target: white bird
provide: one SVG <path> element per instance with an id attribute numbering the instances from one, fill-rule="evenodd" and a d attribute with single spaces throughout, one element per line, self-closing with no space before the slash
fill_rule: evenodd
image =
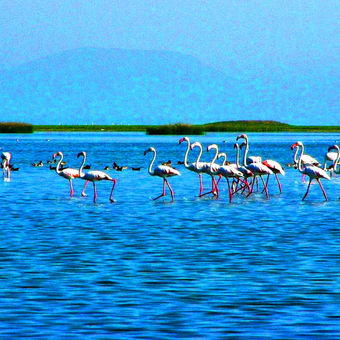
<path id="1" fill-rule="evenodd" d="M 81 194 L 84 198 L 86 196 L 85 191 L 87 186 L 89 182 L 93 182 L 94 195 L 93 200 L 95 204 L 97 197 L 96 182 L 100 181 L 105 180 L 113 182 L 113 183 L 109 199 L 112 203 L 114 202 L 113 195 L 113 193 L 117 180 L 110 177 L 109 175 L 102 171 L 97 170 L 93 170 L 85 173 L 82 171 L 84 167 L 86 160 L 86 152 L 82 151 L 83 152 L 78 153 L 77 157 L 83 156 L 83 160 L 81 165 L 78 171 L 79 175 L 80 178 L 86 181 L 83 190 Z"/>
<path id="2" fill-rule="evenodd" d="M 282 193 L 282 187 L 280 181 L 278 177 L 278 174 L 285 175 L 285 172 L 282 166 L 277 161 L 269 159 L 265 160 L 262 163 L 270 169 L 274 174 L 276 178 L 278 185 L 280 193 Z M 270 175 L 268 175 L 267 178 L 266 184 L 268 187 L 268 183 Z"/>
<path id="3" fill-rule="evenodd" d="M 253 191 L 255 181 L 257 176 L 261 178 L 264 188 L 267 197 L 269 197 L 268 188 L 262 176 L 267 175 L 274 174 L 272 173 L 274 172 L 261 162 L 255 162 L 248 164 L 247 165 L 248 144 L 243 142 L 240 146 L 241 149 L 243 146 L 247 146 L 246 147 L 244 154 L 244 166 L 253 173 L 253 177 L 251 190 L 248 195 L 249 196 Z"/>
<path id="4" fill-rule="evenodd" d="M 60 166 L 63 160 L 64 155 L 63 154 L 63 153 L 59 151 L 53 155 L 53 159 L 54 159 L 59 156 L 60 158 L 56 166 L 55 170 L 58 175 L 68 180 L 69 180 L 70 188 L 70 197 L 73 197 L 74 191 L 73 187 L 72 180 L 76 178 L 79 178 L 79 170 L 72 168 L 66 168 L 60 169 Z"/>
<path id="5" fill-rule="evenodd" d="M 229 178 L 236 179 L 243 177 L 243 174 L 233 166 L 227 165 L 224 164 L 227 158 L 225 153 L 218 153 L 219 151 L 217 144 L 212 144 L 207 147 L 207 151 L 211 151 L 210 150 L 215 148 L 216 152 L 215 156 L 210 164 L 210 171 L 216 175 L 225 177 L 228 185 L 229 201 L 231 204 L 233 193 L 229 182 Z M 218 170 L 214 171 L 216 168 L 216 164 L 214 163 L 217 158 L 221 158 L 222 157 L 224 157 L 224 161 L 222 165 L 221 166 L 217 165 L 217 169 Z M 216 156 L 217 153 L 217 157 Z"/>
<path id="6" fill-rule="evenodd" d="M 307 164 L 303 165 L 302 158 L 303 158 L 304 150 L 304 146 L 302 142 L 299 141 L 297 142 L 291 146 L 291 151 L 295 148 L 301 147 L 301 152 L 298 161 L 298 170 L 302 173 L 306 175 L 310 178 L 306 193 L 305 194 L 302 199 L 303 200 L 306 198 L 309 192 L 310 186 L 313 179 L 317 179 L 316 180 L 319 184 L 325 198 L 325 200 L 328 200 L 326 192 L 321 183 L 320 179 L 323 178 L 330 180 L 330 178 L 326 171 L 314 165 Z"/>
<path id="7" fill-rule="evenodd" d="M 12 158 L 12 157 L 11 153 L 7 152 L 2 152 L 1 156 L 2 162 L 1 160 L 1 165 L 3 169 L 3 174 L 4 180 L 10 181 L 11 171 L 10 162 Z"/>
<path id="8" fill-rule="evenodd" d="M 327 170 L 327 161 L 331 161 L 332 163 L 328 169 L 331 173 L 331 176 L 337 172 L 337 167 L 339 164 L 340 154 L 340 150 L 339 146 L 335 144 L 335 145 L 330 146 L 326 155 L 323 169 L 326 170 Z M 336 152 L 332 152 L 331 150 L 336 150 Z"/>
<path id="9" fill-rule="evenodd" d="M 246 162 L 247 164 L 254 163 L 261 163 L 262 161 L 262 160 L 261 156 L 247 156 Z M 249 148 L 249 139 L 247 135 L 246 134 L 242 134 L 238 136 L 237 136 L 236 140 L 243 139 L 245 139 L 246 149 L 245 148 L 245 153 L 248 154 Z"/>
<path id="10" fill-rule="evenodd" d="M 166 189 L 165 185 L 167 185 L 170 191 L 172 199 L 172 203 L 174 200 L 174 192 L 167 179 L 169 177 L 177 176 L 182 174 L 178 171 L 178 170 L 170 166 L 166 165 L 159 165 L 157 166 L 152 170 L 153 165 L 155 161 L 157 153 L 155 147 L 151 147 L 144 151 L 144 155 L 145 155 L 150 152 L 154 153 L 153 154 L 153 157 L 149 165 L 148 172 L 151 176 L 157 176 L 163 178 L 163 190 L 162 194 L 161 194 L 152 200 L 157 200 L 157 199 L 166 195 Z"/>
<path id="11" fill-rule="evenodd" d="M 199 178 L 200 186 L 199 196 L 201 196 L 203 193 L 203 189 L 202 172 L 202 168 L 204 164 L 203 162 L 200 162 L 196 160 L 196 162 L 188 164 L 188 155 L 190 148 L 190 141 L 189 137 L 184 137 L 179 140 L 179 144 L 183 143 L 185 140 L 187 143 L 187 147 L 184 158 L 184 164 L 185 168 L 198 174 Z"/>

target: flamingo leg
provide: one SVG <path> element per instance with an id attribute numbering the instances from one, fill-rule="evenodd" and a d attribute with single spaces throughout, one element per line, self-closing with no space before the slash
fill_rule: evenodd
<path id="1" fill-rule="evenodd" d="M 251 187 L 251 188 L 247 196 L 245 197 L 249 197 L 253 192 L 253 190 L 255 182 L 255 175 L 254 175 L 252 180 Z"/>
<path id="2" fill-rule="evenodd" d="M 94 200 L 93 200 L 95 204 L 97 197 L 96 183 L 93 181 L 94 196 Z"/>
<path id="3" fill-rule="evenodd" d="M 305 180 L 305 176 L 307 175 L 303 174 L 302 177 L 302 182 L 305 183 L 306 181 Z"/>
<path id="4" fill-rule="evenodd" d="M 301 199 L 303 200 L 307 197 L 310 187 L 312 180 L 312 178 L 310 178 L 306 193 L 305 194 L 303 198 Z"/>
<path id="5" fill-rule="evenodd" d="M 112 182 L 113 180 L 113 185 L 111 191 L 110 198 L 109 198 L 112 203 L 114 202 L 113 195 L 114 190 L 117 180 L 113 179 Z"/>
<path id="6" fill-rule="evenodd" d="M 280 193 L 281 195 L 282 191 L 282 187 L 280 182 L 279 179 L 278 175 L 275 173 L 275 175 L 278 185 Z"/>
<path id="7" fill-rule="evenodd" d="M 270 175 L 269 174 L 267 176 L 266 185 L 268 188 L 269 177 Z M 265 188 L 263 188 L 262 193 L 265 191 Z"/>
<path id="8" fill-rule="evenodd" d="M 166 183 L 169 189 L 171 194 L 172 200 L 171 202 L 175 201 L 174 200 L 174 192 L 167 179 L 165 179 L 165 183 Z"/>
<path id="9" fill-rule="evenodd" d="M 166 191 L 164 190 L 166 190 L 165 186 L 166 184 L 166 180 L 167 179 L 163 178 L 163 190 L 162 194 L 161 194 L 152 200 L 156 200 L 159 199 L 159 198 L 164 196 L 166 195 Z"/>
<path id="10" fill-rule="evenodd" d="M 86 196 L 85 191 L 87 186 L 89 182 L 88 179 L 85 183 L 83 190 L 81 194 L 84 198 Z"/>
<path id="11" fill-rule="evenodd" d="M 229 199 L 230 204 L 232 201 L 233 192 L 232 191 L 230 186 L 229 179 L 226 177 L 228 187 Z"/>
<path id="12" fill-rule="evenodd" d="M 325 198 L 326 201 L 328 201 L 327 195 L 323 186 L 319 178 L 317 178 L 317 182 L 318 182 L 323 192 L 323 194 Z"/>
<path id="13" fill-rule="evenodd" d="M 212 194 L 211 193 L 215 195 L 216 195 L 216 184 L 215 180 L 213 176 L 211 176 L 212 180 L 212 189 L 209 191 L 205 193 L 200 194 L 199 197 L 202 197 L 208 194 Z"/>
<path id="14" fill-rule="evenodd" d="M 266 183 L 265 183 L 263 178 L 261 174 L 260 177 L 264 186 L 264 187 L 266 194 L 267 199 L 269 196 L 268 189 Z"/>
<path id="15" fill-rule="evenodd" d="M 202 174 L 199 174 L 200 188 L 199 196 L 201 196 L 203 192 L 203 185 Z"/>
<path id="16" fill-rule="evenodd" d="M 70 186 L 70 197 L 73 197 L 74 193 L 72 181 L 72 179 L 69 180 Z"/>

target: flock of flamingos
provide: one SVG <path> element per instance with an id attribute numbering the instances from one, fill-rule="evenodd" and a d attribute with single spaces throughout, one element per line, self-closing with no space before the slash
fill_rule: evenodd
<path id="1" fill-rule="evenodd" d="M 217 144 L 212 144 L 207 147 L 207 151 L 214 150 L 214 155 L 210 163 L 200 161 L 203 150 L 202 144 L 198 142 L 191 143 L 189 137 L 184 137 L 179 140 L 179 144 L 186 142 L 187 146 L 183 163 L 186 169 L 198 174 L 199 180 L 199 197 L 211 194 L 218 199 L 220 193 L 219 182 L 224 177 L 228 185 L 229 202 L 232 202 L 233 196 L 239 192 L 248 197 L 254 192 L 254 186 L 259 187 L 259 178 L 262 182 L 264 194 L 269 198 L 268 183 L 270 175 L 274 175 L 276 179 L 280 193 L 282 192 L 281 184 L 278 175 L 285 175 L 284 169 L 277 161 L 269 159 L 265 160 L 258 156 L 248 156 L 249 146 L 248 137 L 245 133 L 237 136 L 236 141 L 242 140 L 241 144 L 235 143 L 236 155 L 236 163 L 227 162 L 226 153 L 220 153 Z M 302 200 L 306 198 L 309 192 L 311 184 L 314 179 L 318 182 L 325 199 L 328 200 L 326 192 L 320 180 L 324 178 L 330 181 L 332 174 L 339 173 L 337 168 L 339 164 L 340 150 L 337 145 L 330 146 L 326 155 L 323 168 L 316 159 L 304 153 L 304 144 L 299 141 L 292 145 L 290 149 L 295 150 L 293 166 L 303 174 L 303 181 L 305 176 L 309 176 L 309 183 Z M 84 172 L 86 160 L 86 152 L 80 152 L 77 157 L 82 157 L 82 162 L 79 169 L 69 168 L 62 168 L 63 152 L 58 152 L 53 155 L 54 160 L 59 158 L 55 170 L 58 175 L 68 180 L 70 187 L 70 197 L 74 195 L 72 180 L 78 178 L 86 180 L 81 195 L 86 196 L 86 188 L 89 182 L 93 182 L 93 201 L 96 202 L 97 196 L 96 182 L 104 180 L 113 182 L 109 200 L 114 203 L 113 194 L 117 180 L 113 178 L 103 171 L 95 170 Z M 174 192 L 168 180 L 169 177 L 181 175 L 179 171 L 166 162 L 154 167 L 157 153 L 153 146 L 144 151 L 144 155 L 150 152 L 153 156 L 148 168 L 148 173 L 152 176 L 157 176 L 163 178 L 163 192 L 153 200 L 155 200 L 166 195 L 166 185 L 169 189 L 172 203 L 174 199 Z M 9 152 L 1 152 L 2 164 L 4 180 L 10 181 L 12 167 L 10 163 L 12 157 Z M 210 175 L 212 184 L 210 191 L 204 192 L 202 174 Z M 188 164 L 188 153 L 196 147 L 200 148 L 199 153 L 195 162 Z M 244 148 L 242 165 L 240 163 L 240 152 Z M 219 158 L 223 159 L 222 164 L 215 163 Z M 332 164 L 327 167 L 329 160 Z"/>

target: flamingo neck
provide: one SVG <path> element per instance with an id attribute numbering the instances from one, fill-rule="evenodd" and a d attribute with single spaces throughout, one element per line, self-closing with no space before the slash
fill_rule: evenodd
<path id="1" fill-rule="evenodd" d="M 299 150 L 299 146 L 296 146 L 296 148 L 293 158 L 294 163 L 297 164 L 298 164 L 298 162 L 297 155 Z"/>
<path id="2" fill-rule="evenodd" d="M 64 154 L 60 153 L 60 158 L 56 166 L 56 169 L 55 170 L 57 174 L 60 174 L 62 171 L 60 169 L 61 162 L 63 161 L 63 155 Z"/>
<path id="3" fill-rule="evenodd" d="M 212 169 L 214 165 L 218 155 L 219 149 L 218 151 L 218 147 L 217 145 L 213 145 L 211 148 L 211 149 L 215 149 L 215 154 L 211 162 L 210 163 L 210 172 L 214 173 L 213 172 L 213 169 Z"/>
<path id="4" fill-rule="evenodd" d="M 152 168 L 156 158 L 156 154 L 157 154 L 155 149 L 152 149 L 153 155 L 153 157 L 149 165 L 148 171 L 150 175 L 154 175 L 154 171 L 152 171 Z"/>
<path id="5" fill-rule="evenodd" d="M 303 153 L 304 155 L 304 146 L 305 145 L 301 144 L 301 151 L 298 162 L 298 170 L 301 172 L 303 172 L 302 159 Z"/>
<path id="6" fill-rule="evenodd" d="M 83 155 L 83 160 L 79 169 L 79 175 L 80 177 L 84 177 L 85 173 L 84 175 L 83 168 L 84 167 L 86 160 L 86 153 L 81 154 Z"/>
<path id="7" fill-rule="evenodd" d="M 337 167 L 339 162 L 340 156 L 340 148 L 336 145 L 335 147 L 337 151 L 337 156 L 333 164 L 334 173 L 335 172 L 337 171 Z"/>
<path id="8" fill-rule="evenodd" d="M 239 145 L 237 144 L 235 144 L 236 150 L 236 165 L 238 169 L 240 167 L 239 162 Z"/>
<path id="9" fill-rule="evenodd" d="M 196 163 L 196 166 L 200 161 L 202 155 L 203 149 L 203 148 L 201 143 L 197 142 L 197 146 L 198 146 L 200 150 L 195 163 Z"/>
<path id="10" fill-rule="evenodd" d="M 246 145 L 244 153 L 243 164 L 245 166 L 247 166 L 247 157 L 249 149 L 248 138 L 246 138 Z"/>
<path id="11" fill-rule="evenodd" d="M 227 161 L 227 154 L 224 152 L 218 154 L 218 158 L 222 158 L 223 156 L 223 160 L 222 165 L 225 165 Z"/>
<path id="12" fill-rule="evenodd" d="M 187 147 L 184 158 L 184 165 L 187 169 L 189 167 L 188 160 L 188 156 L 190 148 L 190 140 L 187 138 L 183 139 L 187 142 Z"/>

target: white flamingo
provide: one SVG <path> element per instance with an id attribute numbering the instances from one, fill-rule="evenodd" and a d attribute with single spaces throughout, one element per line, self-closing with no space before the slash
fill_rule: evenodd
<path id="1" fill-rule="evenodd" d="M 203 165 L 205 164 L 196 160 L 196 162 L 189 164 L 188 161 L 188 155 L 190 148 L 190 141 L 189 137 L 184 137 L 179 140 L 179 144 L 183 143 L 184 141 L 187 142 L 187 147 L 184 158 L 184 164 L 185 168 L 198 174 L 199 178 L 200 186 L 199 196 L 201 196 L 203 193 L 203 188 L 202 173 L 202 169 Z"/>
<path id="2" fill-rule="evenodd" d="M 212 181 L 212 186 L 211 191 L 204 193 L 200 194 L 199 198 L 200 197 L 204 196 L 211 193 L 215 196 L 218 196 L 219 194 L 218 186 L 216 181 L 214 177 L 214 173 L 212 172 L 211 171 L 210 162 L 200 162 L 200 159 L 202 155 L 203 149 L 202 144 L 199 142 L 195 142 L 191 144 L 191 150 L 198 146 L 199 150 L 199 154 L 196 160 L 196 164 L 200 164 L 200 168 L 199 169 L 202 173 L 207 174 L 211 177 Z M 213 170 L 217 170 L 217 164 L 215 164 L 216 169 Z M 216 156 L 217 158 L 217 153 Z"/>
<path id="3" fill-rule="evenodd" d="M 312 165 L 306 165 L 308 164 L 303 165 L 302 159 L 304 154 L 304 146 L 302 142 L 299 141 L 297 142 L 291 146 L 291 151 L 295 148 L 301 147 L 301 152 L 298 161 L 298 170 L 302 173 L 306 175 L 310 178 L 306 193 L 305 194 L 302 199 L 303 200 L 306 198 L 309 192 L 310 186 L 313 179 L 317 179 L 316 180 L 319 184 L 325 198 L 325 200 L 328 200 L 326 192 L 321 183 L 320 179 L 323 178 L 330 180 L 330 178 L 326 171 L 316 166 Z"/>
<path id="4" fill-rule="evenodd" d="M 10 181 L 11 171 L 10 162 L 12 158 L 12 157 L 11 153 L 7 152 L 2 152 L 1 156 L 2 162 L 1 160 L 1 165 L 3 169 L 3 177 L 5 181 Z"/>
<path id="5" fill-rule="evenodd" d="M 257 176 L 261 178 L 264 188 L 267 197 L 269 197 L 268 188 L 262 176 L 267 175 L 274 174 L 272 173 L 274 172 L 261 162 L 253 162 L 247 165 L 247 161 L 248 147 L 247 143 L 242 143 L 240 146 L 241 149 L 244 145 L 245 147 L 244 158 L 243 165 L 249 170 L 253 173 L 253 177 L 251 190 L 248 195 L 249 196 L 253 191 L 255 181 Z"/>
<path id="6" fill-rule="evenodd" d="M 84 167 L 86 160 L 86 152 L 83 151 L 77 154 L 78 159 L 81 155 L 83 158 L 83 160 L 81 165 L 78 171 L 79 175 L 80 178 L 86 181 L 83 190 L 81 194 L 84 198 L 86 196 L 85 191 L 87 186 L 89 182 L 93 183 L 94 194 L 93 201 L 95 204 L 97 197 L 96 182 L 105 180 L 113 182 L 113 183 L 109 199 L 112 203 L 114 202 L 113 195 L 114 189 L 117 182 L 117 180 L 112 178 L 106 173 L 102 171 L 98 170 L 93 170 L 85 173 L 82 171 Z"/>
<path id="7" fill-rule="evenodd" d="M 261 156 L 247 156 L 246 162 L 248 163 L 246 164 L 257 163 L 261 163 L 262 161 L 262 160 Z M 247 135 L 246 134 L 242 134 L 236 137 L 237 142 L 240 138 L 245 139 L 246 149 L 245 153 L 246 152 L 248 155 L 249 147 L 249 139 Z"/>
<path id="8" fill-rule="evenodd" d="M 60 176 L 68 180 L 69 180 L 70 188 L 70 197 L 73 197 L 74 193 L 73 185 L 72 180 L 76 178 L 79 178 L 79 172 L 77 169 L 71 168 L 66 168 L 60 169 L 60 166 L 63 160 L 64 155 L 63 154 L 63 153 L 59 151 L 53 155 L 53 159 L 54 159 L 59 156 L 60 157 L 55 169 L 56 173 Z"/>
<path id="9" fill-rule="evenodd" d="M 172 203 L 174 200 L 174 192 L 167 179 L 169 177 L 177 176 L 182 174 L 178 171 L 178 170 L 170 166 L 166 165 L 159 165 L 157 166 L 152 170 L 153 165 L 155 161 L 157 153 L 155 147 L 151 147 L 144 151 L 144 155 L 145 155 L 150 152 L 154 153 L 153 154 L 153 157 L 149 165 L 148 172 L 151 176 L 157 176 L 163 178 L 163 190 L 162 194 L 161 194 L 152 200 L 157 200 L 157 199 L 166 195 L 166 189 L 165 185 L 167 185 L 170 191 L 172 199 Z"/>
<path id="10" fill-rule="evenodd" d="M 277 181 L 280 193 L 282 193 L 282 187 L 280 181 L 278 177 L 278 174 L 281 174 L 283 177 L 285 174 L 285 172 L 282 166 L 277 161 L 269 159 L 265 160 L 262 163 L 270 169 L 274 174 L 276 178 L 276 182 Z M 270 175 L 268 175 L 267 178 L 266 184 L 268 187 L 268 183 Z"/>
<path id="11" fill-rule="evenodd" d="M 330 173 L 331 171 L 331 176 L 337 172 L 337 167 L 339 164 L 340 155 L 340 151 L 339 146 L 335 144 L 335 145 L 330 146 L 326 155 L 323 169 L 326 170 L 327 170 L 327 161 L 331 161 L 332 163 L 330 167 L 329 168 Z M 336 150 L 335 152 L 330 150 Z"/>
<path id="12" fill-rule="evenodd" d="M 215 156 L 211 162 L 210 165 L 210 171 L 216 175 L 222 176 L 226 179 L 228 187 L 229 200 L 230 204 L 232 201 L 233 193 L 229 182 L 229 178 L 236 179 L 243 177 L 243 174 L 234 167 L 229 165 L 225 165 L 224 162 L 225 164 L 227 158 L 225 153 L 218 153 L 219 151 L 217 144 L 212 144 L 207 147 L 207 151 L 211 151 L 209 150 L 214 149 L 216 150 Z M 224 161 L 222 165 L 220 166 L 214 163 L 217 158 L 222 158 L 220 157 L 224 157 Z M 216 169 L 216 165 L 217 167 L 217 171 L 213 171 Z"/>

